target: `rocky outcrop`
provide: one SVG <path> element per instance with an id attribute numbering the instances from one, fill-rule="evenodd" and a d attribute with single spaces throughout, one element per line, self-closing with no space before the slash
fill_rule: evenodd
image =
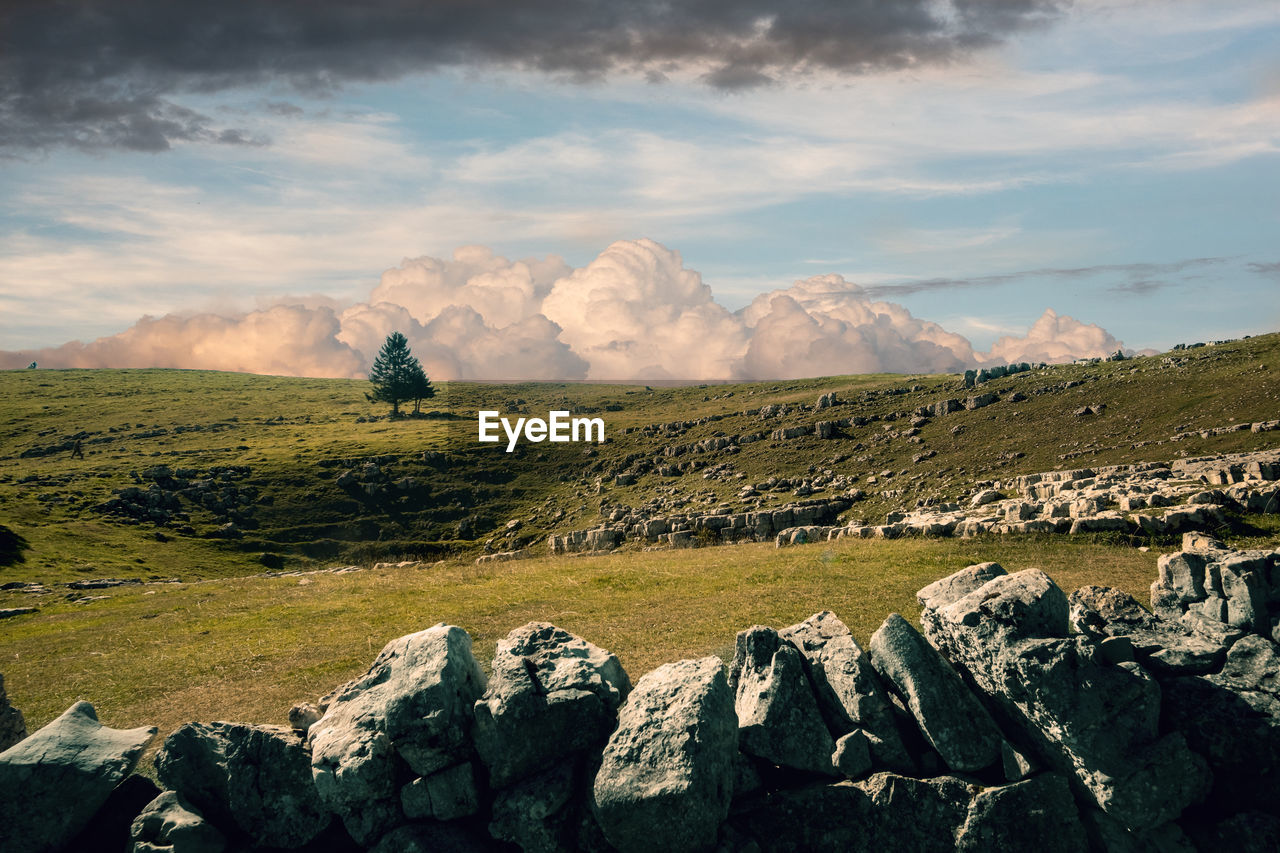
<path id="1" fill-rule="evenodd" d="M 8 853 L 61 850 L 86 826 L 133 768 L 158 731 L 153 727 L 119 730 L 102 726 L 91 703 L 79 701 L 51 723 L 0 754 L 0 846 Z"/>
<path id="2" fill-rule="evenodd" d="M 757 625 L 739 633 L 729 668 L 716 657 L 668 663 L 631 685 L 616 656 L 551 624 L 530 622 L 499 641 L 487 686 L 462 629 L 442 625 L 390 642 L 366 675 L 318 702 L 297 705 L 295 728 L 193 722 L 170 735 L 155 761 L 164 793 L 136 775 L 117 787 L 154 730 L 102 730 L 85 704 L 0 755 L 0 846 L 5 850 L 79 849 L 100 827 L 124 817 L 137 851 L 219 851 L 226 849 L 488 850 L 498 841 L 529 851 L 771 850 L 955 851 L 1273 850 L 1280 831 L 1280 650 L 1270 637 L 1279 551 L 1236 552 L 1204 535 L 1187 535 L 1182 552 L 1161 558 L 1153 614 L 1122 591 L 1091 585 L 1068 595 L 1039 569 L 1009 574 L 995 562 L 972 565 L 919 590 L 922 632 L 897 613 L 887 618 L 864 652 L 836 616 L 826 610 L 783 630 Z M 1200 611 L 1216 595 L 1217 621 Z"/>

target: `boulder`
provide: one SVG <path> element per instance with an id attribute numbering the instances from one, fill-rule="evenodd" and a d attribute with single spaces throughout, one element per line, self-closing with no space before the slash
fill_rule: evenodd
<path id="1" fill-rule="evenodd" d="M 24 717 L 20 711 L 10 705 L 5 691 L 3 674 L 0 674 L 0 753 L 27 737 L 27 732 Z"/>
<path id="2" fill-rule="evenodd" d="M 324 830 L 332 817 L 311 783 L 311 757 L 290 729 L 276 726 L 254 726 L 219 722 L 187 724 L 170 734 L 154 760 L 161 783 L 223 830 L 237 830 L 258 845 L 292 849 L 306 844 Z"/>
<path id="3" fill-rule="evenodd" d="M 489 770 L 490 784 L 497 789 L 506 786 L 587 749 L 598 749 L 613 731 L 618 708 L 631 689 L 629 678 L 614 655 L 551 624 L 534 622 L 515 630 L 498 643 L 486 692 L 474 705 L 476 749 Z"/>
<path id="4" fill-rule="evenodd" d="M 1129 595 L 1119 590 L 1098 586 L 1087 586 L 1073 592 L 1068 598 L 1071 625 L 1080 633 L 1102 640 L 1109 638 L 1123 638 L 1131 643 L 1137 660 L 1155 674 L 1200 674 L 1215 671 L 1221 667 L 1226 651 L 1225 646 L 1194 634 L 1180 622 L 1169 622 L 1151 614 Z"/>
<path id="5" fill-rule="evenodd" d="M 1268 600 L 1271 595 L 1270 583 L 1280 559 L 1276 552 L 1256 551 L 1236 552 L 1206 549 L 1162 555 L 1158 562 L 1159 575 L 1151 589 L 1153 611 L 1168 619 L 1179 619 L 1189 612 L 1196 613 L 1210 621 L 1221 623 L 1225 628 L 1249 632 L 1266 633 L 1269 627 Z"/>
<path id="6" fill-rule="evenodd" d="M 962 772 L 978 771 L 1000 760 L 1003 738 L 991 717 L 944 658 L 899 614 L 891 614 L 871 638 L 871 658 L 876 670 L 904 701 L 925 736 L 951 769 Z"/>
<path id="7" fill-rule="evenodd" d="M 872 758 L 878 765 L 900 772 L 913 772 L 914 765 L 903 743 L 895 721 L 891 703 L 867 655 L 856 642 L 846 625 L 830 611 L 823 611 L 779 633 L 800 651 L 823 718 L 832 734 L 838 738 L 858 728 L 868 735 Z"/>
<path id="8" fill-rule="evenodd" d="M 205 819 L 195 807 L 184 801 L 175 791 L 164 791 L 148 804 L 132 823 L 131 833 L 133 853 L 222 853 L 226 848 L 226 840 L 222 833 Z"/>
<path id="9" fill-rule="evenodd" d="M 622 853 L 699 850 L 713 844 L 730 807 L 738 742 L 738 728 L 733 695 L 718 657 L 667 664 L 642 677 L 620 709 L 618 726 L 607 743 L 592 790 L 594 811 L 607 840 Z"/>
<path id="10" fill-rule="evenodd" d="M 770 853 L 808 853 L 812 851 L 848 851 L 852 853 L 873 853 L 868 843 L 867 828 L 873 816 L 871 800 L 863 790 L 848 781 L 831 784 L 814 784 L 797 788 L 786 788 L 757 795 L 743 801 L 735 807 L 725 831 L 729 845 L 722 845 L 720 849 L 764 850 Z"/>
<path id="11" fill-rule="evenodd" d="M 1068 604 L 1062 591 L 1038 570 L 1029 570 L 996 579 L 940 610 L 926 610 L 921 619 L 929 638 L 966 672 L 1020 741 L 1030 746 L 1038 759 L 1070 778 L 1078 791 L 1131 830 L 1147 830 L 1173 819 L 1205 792 L 1209 776 L 1203 760 L 1189 750 L 1180 734 L 1161 735 L 1159 726 L 1161 690 L 1153 678 L 1135 662 L 1114 663 L 1101 653 L 1098 642 L 1085 637 L 1067 638 Z"/>
<path id="12" fill-rule="evenodd" d="M 91 704 L 79 701 L 58 718 L 0 754 L 0 825 L 4 831 L 6 853 L 59 850 L 91 820 L 120 782 L 134 769 L 141 755 L 156 735 L 156 727 L 146 727 L 129 730 L 110 729 L 101 725 Z"/>
<path id="13" fill-rule="evenodd" d="M 927 610 L 936 610 L 946 606 L 976 590 L 991 580 L 1007 574 L 1001 565 L 995 562 L 987 562 L 969 566 L 947 577 L 930 584 L 917 592 L 917 599 L 921 606 Z"/>
<path id="14" fill-rule="evenodd" d="M 730 678 L 735 694 L 735 707 L 739 728 L 738 742 L 742 751 L 779 766 L 836 776 L 832 761 L 835 744 L 824 722 L 805 671 L 801 653 L 771 628 L 755 626 L 738 633 Z"/>
<path id="15" fill-rule="evenodd" d="M 368 843 L 404 820 L 399 798 L 399 761 L 420 777 L 471 759 L 472 708 L 485 689 L 485 676 L 472 655 L 470 637 L 460 628 L 443 624 L 394 640 L 385 647 L 364 676 L 339 688 L 332 696 L 324 717 L 309 728 L 313 783 L 327 807 L 340 816 L 349 833 L 358 843 Z"/>
<path id="16" fill-rule="evenodd" d="M 1053 773 L 1044 773 L 1024 781 L 981 791 L 972 799 L 964 822 L 956 836 L 956 850 L 981 852 L 998 850 L 1002 853 L 1074 853 L 1088 849 L 1086 834 L 1066 777 Z"/>

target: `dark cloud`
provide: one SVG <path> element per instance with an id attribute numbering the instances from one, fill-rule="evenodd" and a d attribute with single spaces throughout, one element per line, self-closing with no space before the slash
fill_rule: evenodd
<path id="1" fill-rule="evenodd" d="M 307 92 L 329 92 L 349 82 L 383 80 L 446 66 L 521 68 L 591 80 L 616 69 L 660 73 L 684 66 L 704 69 L 704 80 L 713 87 L 737 89 L 816 69 L 856 73 L 948 62 L 1052 18 L 1068 0 L 771 0 L 641 0 L 624 4 L 610 0 L 364 0 L 358 3 L 329 0 L 223 0 L 217 3 L 183 3 L 170 0 L 6 0 L 0 7 L 0 147 L 162 150 L 179 140 L 240 141 L 251 137 L 177 105 L 171 97 L 186 92 L 211 93 L 246 84 L 272 83 Z"/>
<path id="2" fill-rule="evenodd" d="M 1246 268 L 1253 273 L 1269 277 L 1280 277 L 1280 262 L 1251 262 L 1246 265 Z"/>
<path id="3" fill-rule="evenodd" d="M 996 286 L 1028 279 L 1043 278 L 1076 279 L 1116 273 L 1129 276 L 1131 281 L 1117 285 L 1111 289 L 1134 293 L 1143 293 L 1168 285 L 1153 277 L 1165 275 L 1173 275 L 1197 268 L 1224 263 L 1227 258 L 1193 258 L 1165 264 L 1143 263 L 1103 265 L 1073 268 L 1045 268 L 995 275 L 960 279 L 940 278 L 864 287 L 863 292 L 872 297 L 901 296 L 923 292 Z"/>

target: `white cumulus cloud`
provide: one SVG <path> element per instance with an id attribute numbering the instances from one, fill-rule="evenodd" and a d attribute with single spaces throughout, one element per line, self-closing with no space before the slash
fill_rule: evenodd
<path id="1" fill-rule="evenodd" d="M 389 333 L 402 332 L 431 377 L 438 380 L 707 379 L 766 379 L 876 372 L 924 373 L 957 372 L 976 365 L 1020 361 L 1060 361 L 1110 354 L 1123 345 L 1102 328 L 1047 310 L 1024 336 L 1003 336 L 988 353 L 976 352 L 968 340 L 893 303 L 873 299 L 866 290 L 838 275 L 818 275 L 764 294 L 736 314 L 719 303 L 699 273 L 685 267 L 680 254 L 650 239 L 614 242 L 588 264 L 575 270 L 558 257 L 511 261 L 480 245 L 458 249 L 449 260 L 427 257 L 409 259 L 383 273 L 367 300 L 344 306 L 328 300 L 292 301 L 232 316 L 207 313 L 144 318 L 120 334 L 41 350 L 0 352 L 0 367 L 21 367 L 34 360 L 46 367 L 178 367 L 303 376 L 362 377 Z"/>

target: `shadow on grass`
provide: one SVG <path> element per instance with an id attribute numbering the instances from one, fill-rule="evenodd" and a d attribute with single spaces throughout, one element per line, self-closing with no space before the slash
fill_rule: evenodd
<path id="1" fill-rule="evenodd" d="M 0 566 L 8 566 L 25 562 L 25 557 L 22 552 L 30 549 L 30 545 L 24 537 L 5 526 L 0 525 Z"/>

